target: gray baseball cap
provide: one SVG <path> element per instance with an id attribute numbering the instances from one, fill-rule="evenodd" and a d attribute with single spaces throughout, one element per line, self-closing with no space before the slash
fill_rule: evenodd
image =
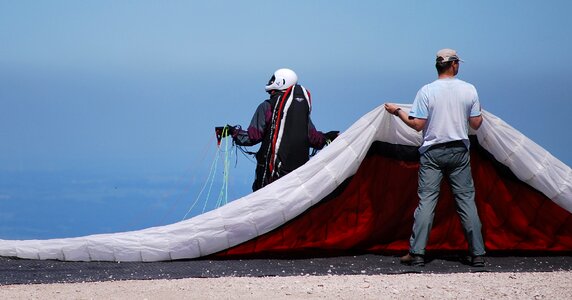
<path id="1" fill-rule="evenodd" d="M 458 56 L 456 51 L 452 49 L 446 48 L 438 51 L 436 55 L 436 60 L 442 62 L 457 61 L 459 61 L 464 62 Z"/>

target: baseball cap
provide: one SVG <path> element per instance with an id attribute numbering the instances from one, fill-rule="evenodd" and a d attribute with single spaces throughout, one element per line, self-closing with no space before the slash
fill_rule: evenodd
<path id="1" fill-rule="evenodd" d="M 439 61 L 444 62 L 455 61 L 459 61 L 464 62 L 458 56 L 456 51 L 452 49 L 446 48 L 438 51 L 436 55 L 436 60 Z M 442 58 L 442 60 L 438 59 L 441 58 Z"/>

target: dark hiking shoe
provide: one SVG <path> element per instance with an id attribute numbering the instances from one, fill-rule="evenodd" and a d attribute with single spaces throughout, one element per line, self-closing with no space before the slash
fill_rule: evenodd
<path id="1" fill-rule="evenodd" d="M 485 263 L 485 260 L 483 256 L 473 256 L 471 259 L 471 265 L 474 267 L 484 267 Z"/>
<path id="2" fill-rule="evenodd" d="M 409 253 L 407 255 L 403 256 L 400 258 L 400 262 L 403 264 L 414 266 L 424 266 L 425 262 L 423 256 Z"/>

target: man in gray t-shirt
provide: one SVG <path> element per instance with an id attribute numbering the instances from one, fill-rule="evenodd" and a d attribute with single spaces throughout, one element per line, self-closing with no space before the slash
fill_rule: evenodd
<path id="1" fill-rule="evenodd" d="M 410 240 L 409 253 L 400 259 L 402 263 L 421 266 L 425 263 L 424 258 L 426 246 L 433 220 L 435 208 L 438 200 L 442 176 L 448 177 L 469 246 L 472 266 L 484 267 L 484 256 L 485 252 L 481 229 L 481 225 L 475 202 L 475 192 L 470 165 L 468 127 L 477 130 L 483 121 L 477 92 L 474 86 L 456 78 L 461 62 L 455 50 L 443 49 L 437 52 L 436 65 L 438 79 L 422 87 L 417 94 L 409 114 L 405 113 L 395 104 L 385 103 L 386 110 L 398 117 L 410 127 L 418 131 L 423 131 L 423 143 L 419 149 L 420 155 L 420 162 L 418 188 L 419 204 L 415 211 L 413 230 Z"/>

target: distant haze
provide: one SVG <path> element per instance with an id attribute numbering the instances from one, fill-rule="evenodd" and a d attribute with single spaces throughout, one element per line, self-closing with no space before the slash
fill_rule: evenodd
<path id="1" fill-rule="evenodd" d="M 320 131 L 344 130 L 366 113 L 385 102 L 411 103 L 420 86 L 435 79 L 434 55 L 441 48 L 455 48 L 464 60 L 458 77 L 477 86 L 483 108 L 500 117 L 568 165 L 572 165 L 572 145 L 567 122 L 572 111 L 572 66 L 570 34 L 572 4 L 568 1 L 485 1 L 469 2 L 447 1 L 293 1 L 279 2 L 257 1 L 55 1 L 1 1 L 0 7 L 0 178 L 6 179 L 0 185 L 0 238 L 34 235 L 17 231 L 24 226 L 39 227 L 48 232 L 39 236 L 57 236 L 59 228 L 34 223 L 52 218 L 70 219 L 83 209 L 69 203 L 100 197 L 117 205 L 113 216 L 93 217 L 95 223 L 73 223 L 81 233 L 91 232 L 97 222 L 126 219 L 131 207 L 156 204 L 159 190 L 147 193 L 143 204 L 134 202 L 150 177 L 170 178 L 164 185 L 183 198 L 177 215 L 184 215 L 208 175 L 215 150 L 214 127 L 227 124 L 247 126 L 257 105 L 267 97 L 263 88 L 274 70 L 283 67 L 293 68 L 313 96 L 312 119 Z M 233 196 L 240 197 L 250 190 L 254 164 L 239 153 L 234 153 L 231 174 Z M 104 179 L 137 180 L 139 190 L 110 191 L 107 195 L 76 185 L 72 194 L 69 184 L 78 177 L 94 179 L 108 189 Z M 65 174 L 60 181 L 41 180 L 36 184 L 27 181 L 38 176 Z M 32 218 L 30 211 L 32 204 L 47 208 Z M 110 231 L 135 227 L 112 225 Z M 149 217 L 144 225 L 162 222 Z M 174 196 L 165 196 L 171 207 L 175 201 Z M 196 182 L 191 191 L 191 177 Z"/>

